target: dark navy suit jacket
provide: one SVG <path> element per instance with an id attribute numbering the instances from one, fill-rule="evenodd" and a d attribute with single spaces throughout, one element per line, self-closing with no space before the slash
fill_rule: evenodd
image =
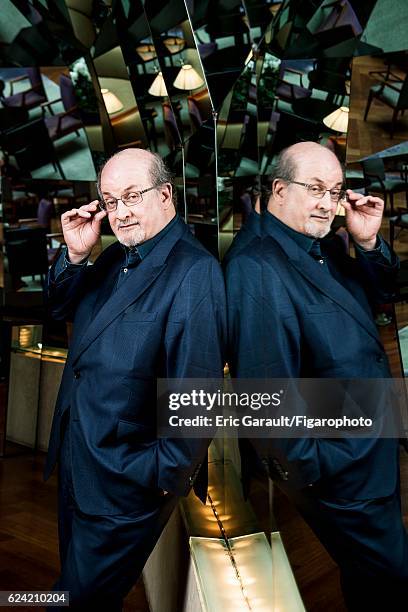
<path id="1" fill-rule="evenodd" d="M 343 241 L 336 236 L 327 241 L 326 250 L 334 275 L 317 262 L 275 223 L 269 223 L 266 214 L 262 219 L 262 237 L 256 237 L 242 249 L 237 249 L 235 255 L 227 258 L 226 273 L 228 308 L 229 350 L 228 362 L 233 376 L 244 378 L 390 378 L 388 362 L 374 322 L 370 304 L 371 300 L 389 301 L 392 295 L 393 283 L 398 264 L 394 254 L 389 264 L 382 258 L 375 260 L 359 255 L 353 259 L 345 253 Z M 252 440 L 262 460 L 270 465 L 276 461 L 289 489 L 319 482 L 326 484 L 339 498 L 366 499 L 387 496 L 395 491 L 398 469 L 398 445 L 394 439 L 289 439 Z"/>
<path id="2" fill-rule="evenodd" d="M 226 321 L 225 288 L 219 264 L 191 234 L 183 221 L 179 219 L 135 269 L 129 268 L 128 277 L 115 291 L 120 266 L 123 262 L 123 247 L 116 242 L 102 253 L 93 266 L 85 266 L 69 278 L 55 276 L 56 264 L 52 267 L 49 277 L 49 298 L 53 316 L 58 319 L 74 318 L 74 332 L 55 409 L 45 473 L 47 479 L 58 460 L 63 415 L 69 408 L 73 481 L 75 497 L 80 509 L 89 514 L 115 514 L 132 512 L 133 502 L 145 493 L 160 489 L 179 495 L 186 495 L 193 484 L 200 497 L 205 501 L 207 465 L 204 461 L 209 440 L 156 439 L 156 378 L 220 378 L 223 374 Z"/>

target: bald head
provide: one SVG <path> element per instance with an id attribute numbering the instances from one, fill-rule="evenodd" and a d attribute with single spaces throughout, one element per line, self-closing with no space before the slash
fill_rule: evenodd
<path id="1" fill-rule="evenodd" d="M 98 193 L 102 197 L 101 188 L 101 181 L 104 170 L 113 165 L 113 167 L 120 167 L 122 163 L 129 164 L 135 167 L 143 167 L 150 176 L 152 184 L 158 185 L 164 183 L 168 183 L 173 184 L 173 176 L 160 156 L 147 150 L 138 148 L 127 148 L 115 154 L 110 158 L 105 163 L 99 170 L 97 182 Z"/>
<path id="2" fill-rule="evenodd" d="M 272 181 L 272 192 L 268 205 L 268 210 L 288 226 L 297 231 L 316 238 L 322 237 L 328 233 L 338 204 L 332 198 L 327 190 L 322 199 L 318 199 L 312 195 L 305 185 L 316 185 L 326 190 L 341 189 L 343 182 L 343 173 L 339 160 L 330 150 L 315 142 L 299 142 L 282 151 L 279 155 L 271 177 Z"/>
<path id="3" fill-rule="evenodd" d="M 131 149 L 122 150 L 109 159 L 99 173 L 98 188 L 101 199 L 108 203 L 117 203 L 117 208 L 107 214 L 113 231 L 120 242 L 126 246 L 133 247 L 151 238 L 163 229 L 175 215 L 172 188 L 172 176 L 159 156 L 143 149 Z"/>
<path id="4" fill-rule="evenodd" d="M 327 148 L 313 141 L 306 141 L 297 143 L 284 149 L 279 153 L 270 177 L 272 183 L 275 178 L 284 178 L 288 180 L 294 180 L 298 166 L 309 159 L 313 160 L 313 164 L 323 163 L 324 165 L 328 160 L 334 163 L 339 163 L 338 158 Z"/>

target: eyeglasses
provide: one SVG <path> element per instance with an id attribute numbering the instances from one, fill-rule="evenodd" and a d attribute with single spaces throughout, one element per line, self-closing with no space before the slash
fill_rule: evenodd
<path id="1" fill-rule="evenodd" d="M 320 185 L 303 183 L 304 182 L 292 181 L 287 181 L 285 182 L 296 184 L 307 188 L 308 194 L 315 198 L 322 199 L 327 192 L 329 192 L 331 200 L 336 203 L 346 197 L 346 190 L 336 188 L 332 189 L 326 189 Z"/>
<path id="2" fill-rule="evenodd" d="M 151 187 L 140 191 L 136 191 L 130 192 L 127 195 L 120 198 L 115 198 L 110 196 L 105 199 L 101 199 L 99 206 L 101 210 L 105 210 L 109 212 L 114 212 L 117 208 L 119 200 L 123 202 L 126 206 L 130 207 L 139 204 L 143 201 L 143 194 L 157 188 L 158 184 Z"/>

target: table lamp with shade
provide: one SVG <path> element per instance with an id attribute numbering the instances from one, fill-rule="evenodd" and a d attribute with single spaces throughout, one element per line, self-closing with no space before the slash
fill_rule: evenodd
<path id="1" fill-rule="evenodd" d="M 183 90 L 187 90 L 191 91 L 203 85 L 204 81 L 197 71 L 193 68 L 191 64 L 182 65 L 178 74 L 173 84 L 176 88 Z"/>
<path id="2" fill-rule="evenodd" d="M 168 94 L 165 82 L 161 71 L 160 70 L 148 90 L 149 94 L 154 96 L 161 97 L 168 97 Z"/>
<path id="3" fill-rule="evenodd" d="M 114 93 L 109 90 L 110 89 L 102 88 L 101 91 L 106 109 L 109 115 L 116 113 L 123 109 L 123 105 L 121 101 L 117 97 Z"/>
<path id="4" fill-rule="evenodd" d="M 328 127 L 333 130 L 344 134 L 347 132 L 349 116 L 349 107 L 342 106 L 337 109 L 331 113 L 327 116 L 323 118 L 323 123 Z"/>

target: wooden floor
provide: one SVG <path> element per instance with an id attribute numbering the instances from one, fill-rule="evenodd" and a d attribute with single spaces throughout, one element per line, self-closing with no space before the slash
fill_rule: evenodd
<path id="1" fill-rule="evenodd" d="M 57 482 L 54 474 L 47 483 L 43 483 L 42 474 L 45 454 L 40 452 L 34 455 L 19 447 L 9 445 L 8 455 L 0 461 L 0 590 L 49 590 L 58 576 L 59 566 L 57 528 Z M 141 579 L 127 596 L 124 608 L 125 612 L 150 612 Z M 19 610 L 33 611 L 32 607 L 19 607 Z"/>

